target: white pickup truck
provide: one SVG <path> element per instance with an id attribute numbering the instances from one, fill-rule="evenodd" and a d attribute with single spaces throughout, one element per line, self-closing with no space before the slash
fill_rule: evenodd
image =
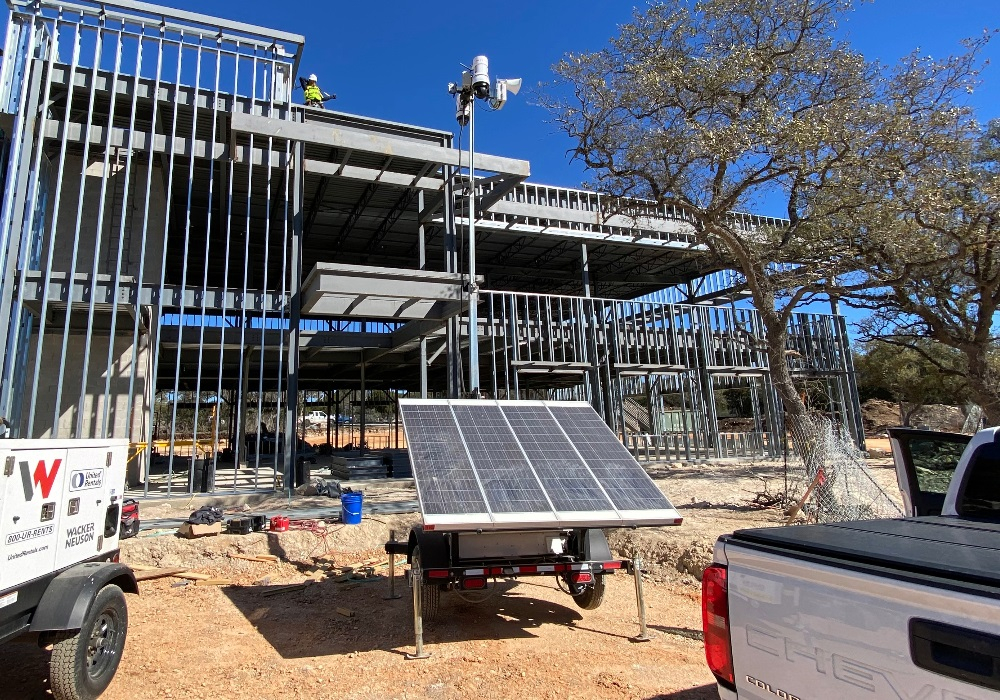
<path id="1" fill-rule="evenodd" d="M 847 698 L 889 698 L 905 700 L 963 700 L 1000 698 L 1000 427 L 969 436 L 904 429 L 890 430 L 898 477 L 907 511 L 907 518 L 736 531 L 717 540 L 714 560 L 703 577 L 703 611 L 706 655 L 723 700 L 841 700 Z"/>

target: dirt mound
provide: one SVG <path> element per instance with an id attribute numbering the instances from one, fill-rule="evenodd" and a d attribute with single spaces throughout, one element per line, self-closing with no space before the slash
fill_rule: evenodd
<path id="1" fill-rule="evenodd" d="M 714 539 L 690 539 L 690 533 L 679 532 L 676 537 L 667 531 L 659 530 L 634 531 L 629 530 L 613 530 L 608 533 L 609 541 L 613 554 L 628 559 L 640 556 L 643 570 L 651 573 L 656 580 L 672 581 L 678 579 L 678 574 L 691 576 L 700 580 L 705 568 L 712 563 Z"/>
<path id="2" fill-rule="evenodd" d="M 965 415 L 960 407 L 934 404 L 920 408 L 911 420 L 912 425 L 926 428 L 932 430 L 951 432 L 960 432 L 965 422 Z"/>
<path id="3" fill-rule="evenodd" d="M 966 419 L 961 407 L 935 404 L 920 407 L 910 419 L 910 425 L 936 431 L 953 432 L 960 431 Z M 900 411 L 897 404 L 879 399 L 870 399 L 862 405 L 862 417 L 866 435 L 875 436 L 883 434 L 887 428 L 901 425 Z"/>
<path id="4" fill-rule="evenodd" d="M 861 406 L 864 428 L 866 436 L 875 436 L 884 433 L 887 427 L 892 427 L 900 425 L 900 414 L 897 404 L 879 399 L 870 399 Z"/>
<path id="5" fill-rule="evenodd" d="M 147 533 L 121 542 L 122 561 L 126 563 L 166 568 L 181 567 L 244 584 L 254 583 L 266 577 L 271 582 L 281 582 L 312 574 L 323 568 L 349 565 L 372 558 L 387 559 L 383 547 L 391 528 L 404 536 L 410 526 L 418 520 L 416 515 L 392 516 L 385 515 L 377 521 L 367 518 L 359 525 L 327 525 L 318 521 L 309 523 L 307 529 L 297 529 L 279 533 L 262 532 L 245 535 L 223 534 L 195 539 L 180 538 L 171 531 L 160 533 Z M 239 556 L 277 555 L 278 563 L 246 561 Z"/>

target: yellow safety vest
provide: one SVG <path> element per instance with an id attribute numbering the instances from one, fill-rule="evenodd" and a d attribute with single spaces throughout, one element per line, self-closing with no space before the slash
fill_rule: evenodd
<path id="1" fill-rule="evenodd" d="M 318 85 L 314 84 L 310 85 L 307 85 L 304 90 L 304 97 L 306 102 L 317 101 L 321 102 L 323 99 L 323 94 Z"/>

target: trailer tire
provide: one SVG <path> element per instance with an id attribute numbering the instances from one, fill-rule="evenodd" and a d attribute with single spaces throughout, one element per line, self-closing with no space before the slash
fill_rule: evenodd
<path id="1" fill-rule="evenodd" d="M 110 684 L 119 666 L 127 635 L 128 617 L 125 596 L 118 586 L 110 584 L 101 589 L 95 597 L 80 629 L 52 633 L 53 650 L 50 662 L 50 684 L 55 700 L 96 700 Z"/>
<path id="2" fill-rule="evenodd" d="M 421 614 L 424 619 L 431 620 L 437 616 L 439 610 L 441 589 L 439 585 L 435 584 L 428 584 L 421 579 Z M 411 557 L 411 569 L 420 572 L 421 578 L 423 569 L 421 559 L 420 547 L 419 545 L 414 548 Z"/>
<path id="3" fill-rule="evenodd" d="M 574 601 L 581 609 L 588 610 L 593 610 L 598 608 L 602 604 L 606 588 L 603 574 L 594 575 L 594 583 L 585 587 L 579 594 L 573 596 Z"/>

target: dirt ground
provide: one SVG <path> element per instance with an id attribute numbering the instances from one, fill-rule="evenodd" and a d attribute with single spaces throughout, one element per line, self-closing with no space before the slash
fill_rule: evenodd
<path id="1" fill-rule="evenodd" d="M 779 524 L 784 516 L 778 509 L 754 507 L 751 503 L 762 491 L 773 491 L 782 478 L 781 463 L 651 467 L 651 474 L 686 519 L 680 527 L 609 531 L 609 540 L 620 557 L 641 556 L 648 574 L 644 577 L 651 642 L 634 644 L 628 640 L 638 632 L 635 590 L 632 578 L 621 573 L 611 577 L 605 603 L 596 611 L 582 611 L 548 577 L 498 583 L 498 594 L 481 603 L 466 602 L 453 593 L 443 593 L 439 618 L 425 623 L 426 660 L 405 660 L 413 645 L 411 598 L 398 569 L 398 600 L 388 600 L 387 558 L 381 548 L 391 528 L 403 532 L 418 519 L 415 514 L 368 517 L 358 526 L 306 524 L 308 529 L 273 534 L 223 535 L 193 541 L 152 532 L 122 543 L 124 562 L 159 567 L 179 566 L 231 581 L 231 585 L 194 585 L 173 577 L 140 583 L 141 595 L 129 599 L 130 631 L 123 662 L 105 700 L 225 698 L 235 700 L 434 698 L 649 698 L 692 700 L 717 697 L 702 651 L 699 578 L 718 535 L 740 528 Z M 34 700 L 50 697 L 43 672 L 47 653 L 26 642 L 0 646 L 4 681 L 0 698 Z M 375 567 L 371 578 L 340 580 L 338 567 L 367 563 Z M 234 555 L 277 554 L 278 563 L 254 562 L 230 557 Z M 892 484 L 891 470 L 885 460 L 874 464 L 878 480 Z M 284 591 L 280 586 L 314 580 L 300 590 Z"/>

